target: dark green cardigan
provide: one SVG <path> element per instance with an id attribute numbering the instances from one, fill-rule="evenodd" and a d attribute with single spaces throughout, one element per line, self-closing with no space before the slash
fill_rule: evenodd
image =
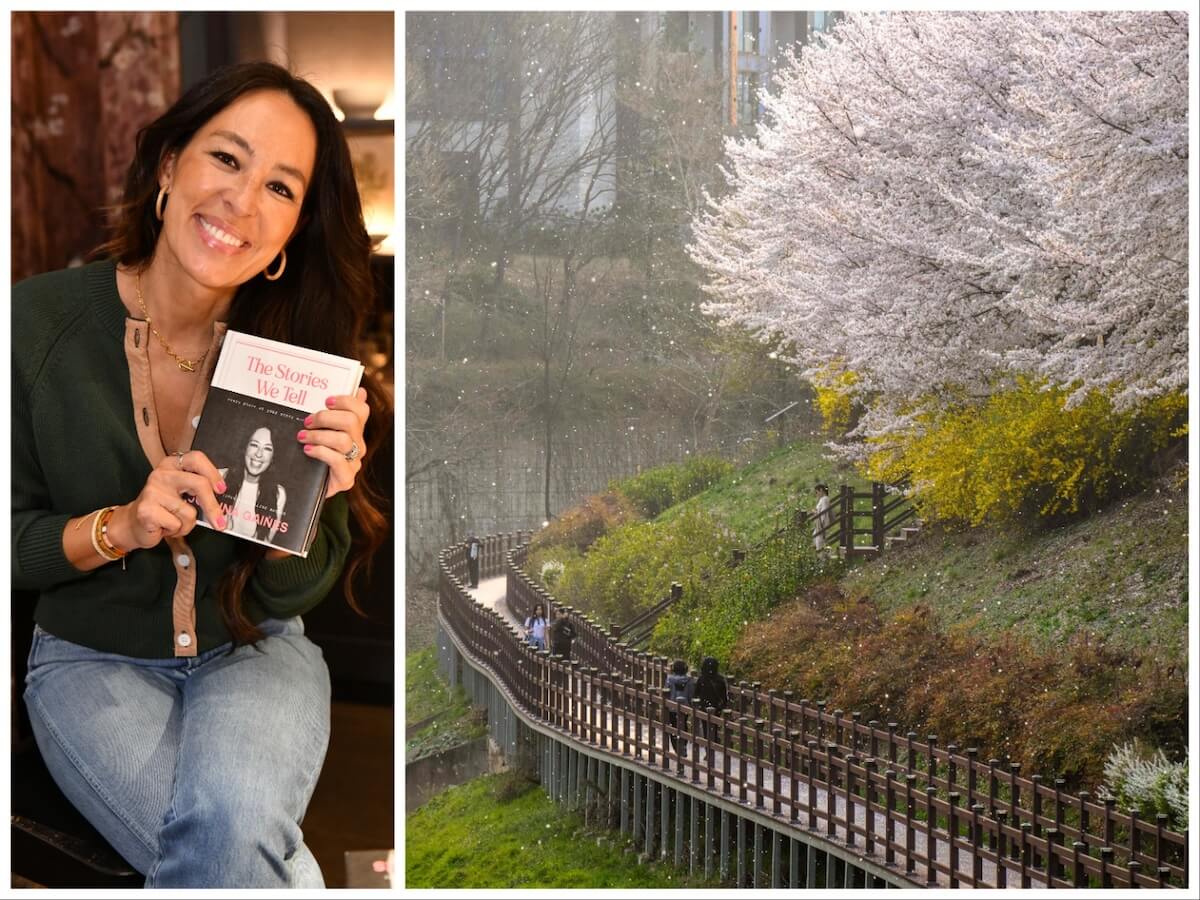
<path id="1" fill-rule="evenodd" d="M 107 506 L 128 503 L 138 495 L 151 469 L 135 430 L 129 372 L 123 344 L 127 312 L 117 292 L 114 263 L 104 262 L 30 278 L 12 289 L 12 558 L 14 587 L 40 591 L 34 619 L 51 634 L 98 650 L 149 659 L 173 656 L 172 597 L 178 579 L 167 543 L 128 554 L 126 569 L 114 562 L 86 574 L 75 569 L 64 556 L 61 536 L 69 518 Z M 300 615 L 318 604 L 336 583 L 350 545 L 347 505 L 341 493 L 324 505 L 320 533 L 307 556 L 260 562 L 249 585 L 248 612 L 254 621 Z M 217 608 L 216 584 L 235 559 L 240 540 L 198 527 L 186 539 L 195 557 L 197 584 L 195 601 L 197 651 L 203 652 L 230 640 Z"/>

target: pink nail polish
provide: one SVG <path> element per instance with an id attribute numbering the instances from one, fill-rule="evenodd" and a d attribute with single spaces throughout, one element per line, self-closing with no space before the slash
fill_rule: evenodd
<path id="1" fill-rule="evenodd" d="M 326 401 L 326 406 L 331 408 L 335 405 L 336 401 L 336 397 L 328 397 Z"/>
<path id="2" fill-rule="evenodd" d="M 314 417 L 313 415 L 309 415 L 304 421 L 305 427 L 310 427 L 313 425 Z"/>
<path id="3" fill-rule="evenodd" d="M 307 435 L 307 431 L 302 430 L 297 433 L 297 439 L 301 441 L 306 440 Z"/>
<path id="4" fill-rule="evenodd" d="M 313 445 L 304 445 L 304 452 L 307 454 L 312 454 L 315 449 Z"/>
<path id="5" fill-rule="evenodd" d="M 216 523 L 217 527 L 222 530 L 226 528 L 227 522 L 225 516 L 222 515 L 217 518 Z"/>
<path id="6" fill-rule="evenodd" d="M 217 484 L 216 489 L 218 493 L 225 493 L 227 490 L 227 484 L 223 481 L 219 481 Z"/>

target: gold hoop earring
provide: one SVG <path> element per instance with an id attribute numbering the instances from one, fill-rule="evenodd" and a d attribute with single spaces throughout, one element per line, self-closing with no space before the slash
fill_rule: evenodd
<path id="1" fill-rule="evenodd" d="M 163 209 L 168 192 L 166 186 L 161 186 L 156 199 L 155 211 L 157 220 L 162 221 L 164 216 Z"/>
<path id="2" fill-rule="evenodd" d="M 282 275 L 286 267 L 287 260 L 286 253 L 286 249 L 281 249 L 280 254 L 280 264 L 278 270 L 273 274 L 269 273 L 269 268 L 263 270 L 263 274 L 266 279 L 272 281 L 278 280 Z"/>

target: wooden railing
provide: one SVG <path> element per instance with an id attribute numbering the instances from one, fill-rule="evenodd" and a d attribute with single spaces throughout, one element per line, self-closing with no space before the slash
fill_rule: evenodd
<path id="1" fill-rule="evenodd" d="M 474 602 L 464 585 L 465 543 L 442 551 L 439 606 L 442 616 L 472 655 L 492 668 L 524 710 L 572 738 L 668 773 L 683 763 L 686 781 L 764 811 L 797 829 L 815 831 L 872 856 L 916 883 L 947 886 L 1155 887 L 1182 886 L 1187 882 L 1187 835 L 1168 830 L 1164 815 L 1148 821 L 1084 793 L 1068 794 L 1061 779 L 1022 776 L 1019 763 L 979 759 L 976 749 L 940 745 L 936 736 L 899 731 L 898 723 L 862 722 L 860 714 L 826 709 L 826 704 L 744 682 L 729 685 L 729 710 L 704 710 L 670 701 L 665 690 L 669 660 L 627 647 L 585 614 L 558 603 L 521 570 L 526 550 L 511 536 L 500 536 L 484 558 L 483 575 L 495 575 L 495 557 L 507 546 L 507 601 L 519 619 L 538 602 L 572 619 L 578 632 L 570 662 L 535 650 L 503 616 Z M 688 742 L 684 754 L 671 748 L 671 736 Z"/>

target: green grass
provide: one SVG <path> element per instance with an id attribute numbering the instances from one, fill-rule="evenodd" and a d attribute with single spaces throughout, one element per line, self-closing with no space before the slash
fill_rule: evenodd
<path id="1" fill-rule="evenodd" d="M 680 516 L 685 510 L 699 508 L 736 532 L 743 541 L 752 544 L 766 537 L 782 524 L 786 515 L 798 508 L 810 510 L 816 505 L 815 483 L 825 482 L 830 488 L 831 494 L 836 494 L 839 484 L 848 483 L 858 490 L 869 490 L 869 484 L 847 467 L 825 458 L 825 449 L 819 443 L 797 442 L 779 449 L 734 473 L 704 492 L 667 510 L 659 517 L 659 521 L 668 522 Z"/>
<path id="2" fill-rule="evenodd" d="M 483 735 L 487 726 L 474 715 L 465 693 L 459 688 L 452 692 L 437 673 L 435 650 L 430 647 L 407 654 L 406 660 L 406 696 L 405 700 L 406 744 L 406 761 L 412 761 L 450 748 Z"/>
<path id="3" fill-rule="evenodd" d="M 1164 485 L 1127 499 L 1082 521 L 1036 532 L 983 527 L 959 531 L 928 529 L 911 546 L 858 565 L 843 576 L 842 587 L 848 593 L 870 596 L 885 614 L 921 601 L 932 606 L 943 627 L 997 635 L 1011 629 L 1030 639 L 1037 646 L 1049 651 L 1079 632 L 1126 649 L 1152 652 L 1160 659 L 1187 664 L 1187 540 L 1188 516 L 1186 487 L 1171 488 Z"/>
<path id="4" fill-rule="evenodd" d="M 625 853 L 616 833 L 586 829 L 579 814 L 565 814 L 533 783 L 520 790 L 515 773 L 486 776 L 445 791 L 406 818 L 406 888 L 608 888 L 645 889 L 711 886 L 660 864 L 636 865 L 634 853 Z"/>

